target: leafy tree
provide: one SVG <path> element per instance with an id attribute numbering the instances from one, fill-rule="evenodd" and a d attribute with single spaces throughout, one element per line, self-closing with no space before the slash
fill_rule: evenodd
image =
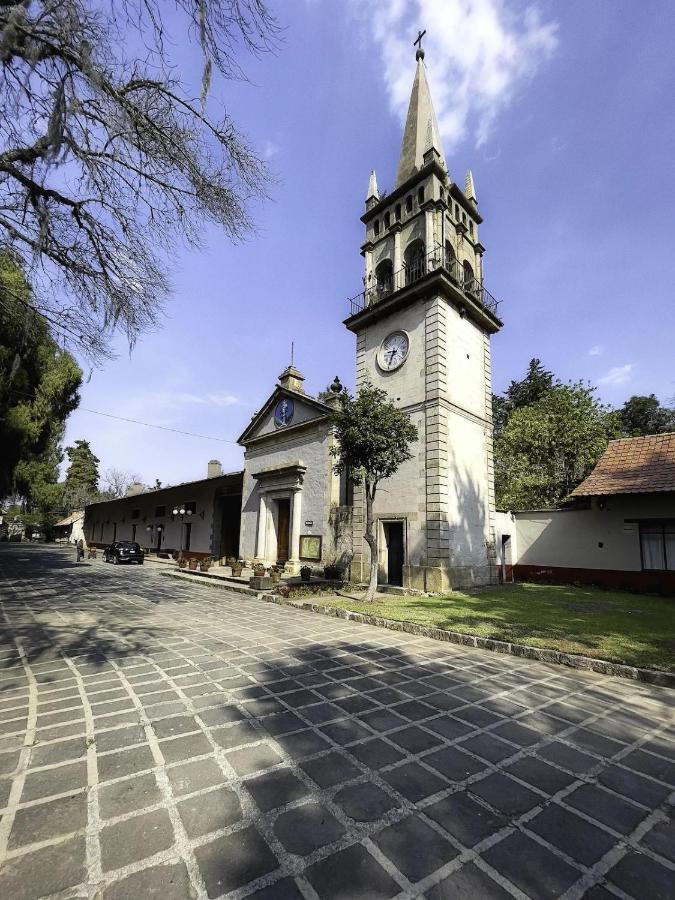
<path id="1" fill-rule="evenodd" d="M 640 436 L 675 431 L 675 409 L 662 406 L 654 393 L 647 396 L 633 395 L 624 403 L 620 410 L 621 424 L 622 433 L 626 436 Z"/>
<path id="2" fill-rule="evenodd" d="M 251 198 L 264 196 L 270 175 L 224 110 L 207 101 L 213 74 L 227 80 L 244 77 L 236 58 L 241 49 L 257 54 L 275 45 L 278 27 L 264 0 L 135 0 L 5 0 L 0 5 L 0 232 L 26 267 L 35 261 L 35 304 L 56 334 L 95 357 L 107 351 L 112 330 L 120 329 L 131 342 L 156 321 L 169 285 L 165 268 L 178 238 L 195 247 L 205 224 L 218 224 L 232 241 L 242 238 L 252 227 L 248 209 Z M 201 97 L 198 101 L 170 50 L 197 41 L 203 57 Z"/>
<path id="3" fill-rule="evenodd" d="M 62 436 L 65 419 L 78 405 L 82 372 L 72 356 L 61 350 L 51 337 L 44 320 L 33 312 L 30 289 L 20 267 L 10 253 L 0 251 L 0 498 L 17 491 L 31 502 L 38 502 L 35 492 L 40 490 L 37 485 L 56 484 L 59 461 L 58 443 Z"/>
<path id="4" fill-rule="evenodd" d="M 513 509 L 554 506 L 564 500 L 577 484 L 590 473 L 610 439 L 619 433 L 618 416 L 596 399 L 594 388 L 582 382 L 564 384 L 557 382 L 536 400 L 512 411 L 502 432 L 495 441 L 495 486 L 498 507 Z"/>
<path id="5" fill-rule="evenodd" d="M 389 399 L 387 393 L 367 382 L 359 389 L 355 399 L 344 388 L 340 395 L 340 406 L 334 410 L 332 417 L 334 422 L 337 445 L 330 450 L 337 461 L 334 466 L 335 473 L 348 472 L 356 483 L 363 482 L 366 505 L 365 539 L 370 549 L 370 571 L 369 584 L 364 600 L 369 602 L 374 600 L 377 587 L 378 561 L 378 539 L 374 524 L 373 506 L 379 482 L 393 475 L 404 461 L 411 459 L 410 444 L 417 440 L 418 434 L 417 429 L 410 421 L 408 415 L 397 408 Z"/>
<path id="6" fill-rule="evenodd" d="M 66 488 L 85 487 L 93 493 L 98 491 L 99 474 L 98 467 L 100 461 L 94 454 L 88 441 L 81 439 L 75 441 L 74 445 L 65 449 L 69 460 L 69 465 L 67 470 L 65 482 Z"/>
<path id="7" fill-rule="evenodd" d="M 511 413 L 516 409 L 522 408 L 537 401 L 553 386 L 554 380 L 553 374 L 544 368 L 540 360 L 536 358 L 532 358 L 529 363 L 527 372 L 524 378 L 519 381 L 512 380 L 507 389 L 504 396 L 493 394 L 492 399 L 494 433 L 496 437 L 502 432 Z"/>

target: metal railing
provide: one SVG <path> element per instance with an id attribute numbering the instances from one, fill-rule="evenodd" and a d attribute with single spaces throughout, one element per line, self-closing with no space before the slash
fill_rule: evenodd
<path id="1" fill-rule="evenodd" d="M 472 300 L 496 315 L 499 302 L 482 284 L 478 278 L 453 255 L 439 247 L 427 254 L 415 257 L 399 271 L 379 275 L 372 274 L 372 284 L 359 294 L 349 299 L 351 311 L 349 315 L 354 315 L 380 302 L 403 288 L 413 284 L 430 273 L 442 270 L 455 285 Z"/>

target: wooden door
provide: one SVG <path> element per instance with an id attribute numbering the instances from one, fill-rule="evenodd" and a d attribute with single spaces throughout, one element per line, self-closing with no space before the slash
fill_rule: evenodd
<path id="1" fill-rule="evenodd" d="M 276 501 L 278 506 L 277 531 L 277 562 L 282 565 L 289 559 L 289 542 L 290 520 L 290 499 L 281 499 Z"/>

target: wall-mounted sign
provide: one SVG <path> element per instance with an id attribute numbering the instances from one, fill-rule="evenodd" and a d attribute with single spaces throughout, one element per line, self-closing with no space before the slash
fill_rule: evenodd
<path id="1" fill-rule="evenodd" d="M 312 521 L 314 520 L 305 520 L 304 524 L 306 528 L 307 527 L 313 527 L 314 522 Z"/>
<path id="2" fill-rule="evenodd" d="M 294 403 L 292 399 L 284 396 L 276 405 L 274 415 L 274 422 L 277 427 L 283 427 L 289 425 L 293 419 L 294 411 Z"/>
<path id="3" fill-rule="evenodd" d="M 322 541 L 322 537 L 314 535 L 301 535 L 299 540 L 300 544 L 299 554 L 301 559 L 316 561 L 321 560 Z"/>

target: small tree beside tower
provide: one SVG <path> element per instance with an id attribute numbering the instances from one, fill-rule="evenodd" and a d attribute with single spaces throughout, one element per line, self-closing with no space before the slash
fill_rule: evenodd
<path id="1" fill-rule="evenodd" d="M 406 413 L 397 408 L 390 400 L 386 392 L 366 382 L 353 398 L 345 388 L 340 395 L 340 404 L 332 414 L 337 442 L 331 453 L 337 459 L 333 469 L 337 474 L 346 473 L 354 482 L 363 484 L 365 497 L 366 519 L 364 536 L 370 550 L 370 571 L 368 588 L 364 600 L 372 603 L 377 589 L 378 567 L 378 536 L 374 514 L 374 503 L 379 483 L 393 475 L 406 460 L 411 459 L 410 445 L 417 440 L 418 432 Z"/>

